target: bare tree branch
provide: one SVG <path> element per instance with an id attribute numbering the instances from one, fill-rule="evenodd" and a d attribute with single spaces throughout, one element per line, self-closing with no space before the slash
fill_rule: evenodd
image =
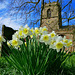
<path id="1" fill-rule="evenodd" d="M 73 0 L 70 0 L 62 9 L 62 10 L 69 5 L 72 1 Z"/>

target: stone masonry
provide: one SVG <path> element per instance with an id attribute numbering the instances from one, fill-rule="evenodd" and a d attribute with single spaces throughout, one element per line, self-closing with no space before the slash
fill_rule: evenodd
<path id="1" fill-rule="evenodd" d="M 49 32 L 54 31 L 58 34 L 57 35 L 64 37 L 65 35 L 67 38 L 68 39 L 72 39 L 73 43 L 73 45 L 72 49 L 70 48 L 68 49 L 72 50 L 75 49 L 74 46 L 75 48 L 75 39 L 74 41 L 75 37 L 75 26 L 71 25 L 73 26 L 62 26 L 61 12 L 60 4 L 56 4 L 58 3 L 56 2 L 49 3 L 51 2 L 47 3 L 49 4 L 45 3 L 44 8 L 42 12 L 42 23 L 40 27 L 46 26 L 47 27 Z"/>

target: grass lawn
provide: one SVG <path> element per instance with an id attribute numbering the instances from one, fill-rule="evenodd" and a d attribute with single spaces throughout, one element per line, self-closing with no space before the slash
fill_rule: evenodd
<path id="1" fill-rule="evenodd" d="M 13 67 L 13 66 L 8 64 L 5 59 L 4 57 L 0 57 L 0 75 L 10 75 L 8 74 L 13 75 L 20 75 L 16 69 L 14 68 Z M 63 71 L 61 72 L 64 72 L 60 75 L 64 74 L 62 75 L 75 75 L 75 55 L 73 55 L 69 58 L 71 59 L 69 59 L 64 63 L 62 69 L 63 67 Z"/>
<path id="2" fill-rule="evenodd" d="M 65 75 L 75 75 L 75 55 L 74 55 L 70 57 L 71 58 L 67 60 L 64 65 L 64 71 Z"/>
<path id="3" fill-rule="evenodd" d="M 17 69 L 13 68 L 13 66 L 8 64 L 4 57 L 0 57 L 0 75 L 19 75 L 16 70 Z"/>

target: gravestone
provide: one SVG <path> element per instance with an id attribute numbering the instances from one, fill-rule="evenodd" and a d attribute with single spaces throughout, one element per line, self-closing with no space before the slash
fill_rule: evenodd
<path id="1" fill-rule="evenodd" d="M 13 30 L 12 28 L 8 27 L 7 28 L 4 24 L 2 27 L 2 35 L 6 40 L 6 42 L 4 42 L 3 41 L 1 50 L 2 54 L 4 51 L 7 55 L 8 54 L 9 48 L 7 44 L 7 40 L 12 40 L 12 35 L 18 30 Z M 6 50 L 6 48 L 7 48 L 7 49 Z"/>

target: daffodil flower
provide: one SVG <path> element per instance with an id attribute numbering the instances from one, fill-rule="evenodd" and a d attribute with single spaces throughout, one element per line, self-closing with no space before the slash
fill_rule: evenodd
<path id="1" fill-rule="evenodd" d="M 64 45 L 65 44 L 61 41 L 59 42 L 57 42 L 54 44 L 57 51 L 57 52 L 61 51 L 59 50 L 62 49 Z"/>
<path id="2" fill-rule="evenodd" d="M 61 36 L 56 35 L 55 31 L 52 31 L 49 35 L 46 26 L 38 28 L 36 26 L 35 29 L 31 28 L 31 30 L 27 24 L 26 23 L 25 27 L 21 26 L 17 32 L 12 36 L 12 40 L 9 41 L 8 46 L 10 44 L 16 48 L 20 47 L 18 46 L 24 43 L 19 39 L 22 38 L 26 38 L 27 36 L 31 36 L 29 37 L 33 38 L 33 36 L 39 37 L 39 42 L 42 42 L 46 44 L 47 45 L 48 43 L 49 47 L 49 48 L 56 49 L 58 53 L 60 50 L 61 49 L 64 47 L 68 47 L 72 46 L 72 40 L 66 39 L 66 37 L 65 35 L 63 39 Z M 0 37 L 0 41 L 2 41 L 2 37 Z M 26 46 L 26 41 L 25 44 Z"/>
<path id="3" fill-rule="evenodd" d="M 40 33 L 38 28 L 35 28 L 35 34 L 39 34 Z"/>
<path id="4" fill-rule="evenodd" d="M 48 34 L 48 30 L 47 32 L 48 28 L 47 29 L 45 25 L 42 29 L 42 26 L 40 29 L 40 33 L 43 34 Z"/>
<path id="5" fill-rule="evenodd" d="M 56 34 L 55 31 L 52 31 L 50 34 L 51 38 L 55 37 Z"/>
<path id="6" fill-rule="evenodd" d="M 24 43 L 20 40 L 16 38 L 13 39 L 8 42 L 14 47 L 18 47 L 18 46 L 23 44 Z"/>
<path id="7" fill-rule="evenodd" d="M 10 48 L 11 45 L 8 40 L 7 42 L 7 44 Z"/>
<path id="8" fill-rule="evenodd" d="M 46 35 L 42 35 L 40 39 L 40 42 L 44 42 L 45 44 L 49 44 L 51 40 L 50 36 L 48 35 L 50 34 L 44 34 Z"/>
<path id="9" fill-rule="evenodd" d="M 60 36 L 57 36 L 55 37 L 57 42 L 62 41 L 64 39 Z"/>
<path id="10" fill-rule="evenodd" d="M 71 46 L 72 46 L 72 40 L 69 40 L 67 44 L 66 42 L 65 48 L 66 46 L 67 48 Z"/>
<path id="11" fill-rule="evenodd" d="M 68 43 L 69 40 L 65 38 L 67 37 L 65 35 L 62 41 L 65 43 Z"/>
<path id="12" fill-rule="evenodd" d="M 15 38 L 16 38 L 20 39 L 18 31 L 12 35 L 12 39 Z"/>
<path id="13" fill-rule="evenodd" d="M 27 48 L 27 43 L 25 41 L 25 45 Z"/>
<path id="14" fill-rule="evenodd" d="M 23 34 L 25 39 L 28 35 L 30 36 L 32 34 L 29 28 L 23 28 Z"/>

